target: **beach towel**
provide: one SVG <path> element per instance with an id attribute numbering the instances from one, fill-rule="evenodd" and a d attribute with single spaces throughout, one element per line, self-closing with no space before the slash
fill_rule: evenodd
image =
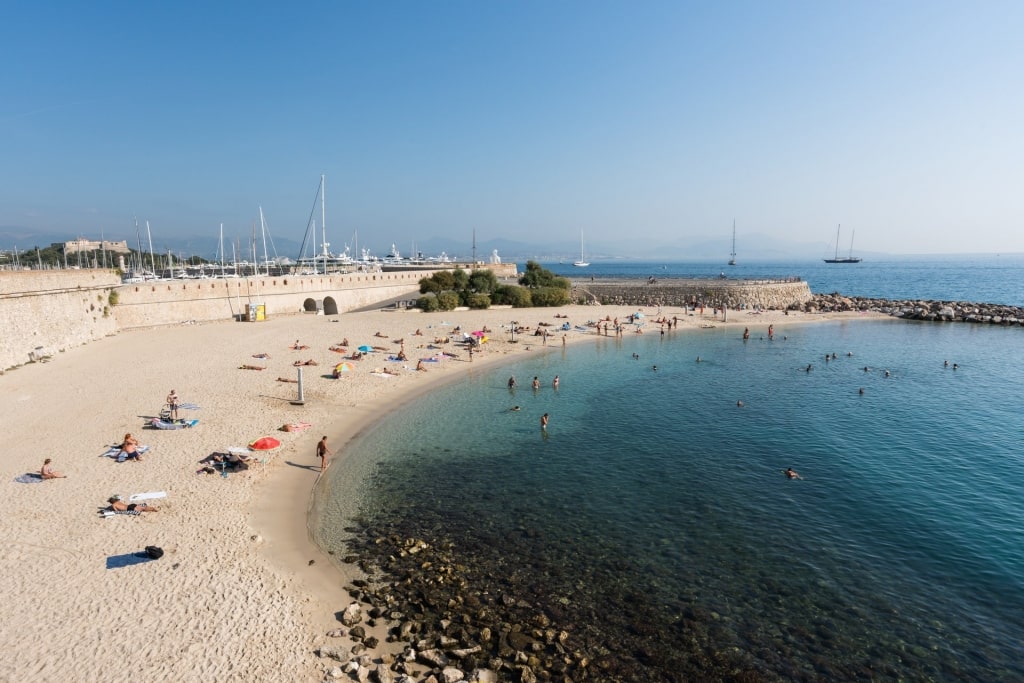
<path id="1" fill-rule="evenodd" d="M 39 473 L 30 472 L 20 475 L 14 479 L 14 482 L 19 483 L 40 483 L 44 481 Z"/>
<path id="2" fill-rule="evenodd" d="M 186 420 L 182 420 L 170 422 L 162 420 L 158 418 L 154 418 L 150 420 L 149 425 L 154 428 L 164 430 L 174 430 L 194 427 L 198 423 L 199 419 Z"/>
<path id="3" fill-rule="evenodd" d="M 136 516 L 141 515 L 141 511 L 137 510 L 111 510 L 104 510 L 99 514 L 104 518 L 112 517 L 116 515 L 127 515 Z"/>
<path id="4" fill-rule="evenodd" d="M 121 456 L 121 445 L 113 445 L 99 457 L 108 457 L 116 459 L 120 462 L 124 462 L 125 458 Z M 137 451 L 140 455 L 145 453 L 151 448 L 147 445 L 142 445 L 137 447 Z"/>
<path id="5" fill-rule="evenodd" d="M 371 374 L 378 377 L 390 378 L 394 376 L 390 374 L 382 372 L 373 372 L 369 374 Z"/>

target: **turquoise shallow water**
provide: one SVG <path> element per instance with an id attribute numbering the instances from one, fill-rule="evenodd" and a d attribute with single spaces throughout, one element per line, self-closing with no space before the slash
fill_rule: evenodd
<path id="1" fill-rule="evenodd" d="M 777 328 L 774 342 L 750 315 L 751 339 L 744 343 L 735 328 L 596 339 L 444 387 L 380 423 L 346 448 L 346 460 L 330 474 L 334 499 L 322 500 L 317 537 L 325 548 L 339 548 L 355 511 L 366 521 L 400 519 L 412 536 L 452 540 L 466 558 L 498 574 L 523 572 L 552 600 L 599 616 L 591 627 L 611 650 L 637 638 L 635 624 L 616 613 L 642 614 L 652 646 L 666 652 L 700 651 L 783 680 L 1024 680 L 1024 511 L 1024 459 L 1021 448 L 1024 367 L 1015 360 L 1021 330 L 966 325 L 860 321 Z M 650 680 L 670 680 L 668 673 L 692 664 L 691 660 L 646 658 Z M 789 482 L 780 471 L 790 465 L 805 479 Z M 505 386 L 510 373 L 521 383 L 513 394 Z M 539 427 L 539 415 L 552 415 L 546 435 Z M 534 375 L 543 380 L 540 392 L 528 389 Z M 550 388 L 553 375 L 562 377 L 559 390 Z"/>

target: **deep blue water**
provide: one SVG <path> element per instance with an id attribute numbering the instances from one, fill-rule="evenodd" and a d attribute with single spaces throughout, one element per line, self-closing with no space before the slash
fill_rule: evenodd
<path id="1" fill-rule="evenodd" d="M 472 376 L 394 414 L 345 447 L 345 458 L 333 468 L 317 534 L 325 547 L 336 547 L 356 508 L 367 518 L 403 513 L 423 523 L 422 537 L 444 536 L 480 558 L 498 545 L 495 572 L 528 565 L 565 604 L 625 604 L 659 627 L 660 647 L 692 645 L 730 654 L 744 665 L 781 680 L 1024 680 L 1024 458 L 1021 448 L 1024 366 L 1019 362 L 1020 328 L 882 321 L 835 322 L 783 327 L 770 342 L 751 315 L 752 339 L 744 343 L 734 328 L 597 339 Z M 679 623 L 691 624 L 679 643 L 670 642 Z M 792 466 L 804 479 L 787 481 L 781 469 Z M 546 434 L 537 422 L 544 411 L 552 416 Z M 513 394 L 505 386 L 510 374 L 521 382 Z M 543 380 L 540 392 L 528 388 L 533 375 Z M 557 392 L 550 385 L 555 373 L 562 379 Z"/>
<path id="2" fill-rule="evenodd" d="M 800 277 L 807 281 L 813 293 L 839 292 L 846 295 L 878 298 L 959 301 L 1024 306 L 1024 257 L 1016 256 L 976 256 L 940 259 L 888 260 L 870 260 L 855 264 L 826 264 L 822 261 L 780 262 L 745 262 L 741 260 L 734 267 L 713 263 L 668 263 L 628 261 L 596 262 L 586 268 L 577 268 L 569 264 L 543 264 L 560 275 L 574 279 L 594 277 L 716 277 L 724 273 L 728 278 L 749 279 Z"/>

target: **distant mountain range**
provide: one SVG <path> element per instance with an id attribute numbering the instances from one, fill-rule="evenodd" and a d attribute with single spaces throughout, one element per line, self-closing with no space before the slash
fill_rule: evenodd
<path id="1" fill-rule="evenodd" d="M 593 262 L 613 260 L 676 261 L 727 261 L 732 247 L 731 236 L 723 238 L 694 237 L 662 243 L 632 239 L 587 241 L 586 258 Z M 744 262 L 816 260 L 828 256 L 835 247 L 826 243 L 807 243 L 784 240 L 761 234 L 745 234 L 737 247 L 737 261 Z M 505 262 L 533 260 L 548 263 L 563 260 L 570 262 L 579 258 L 579 243 L 573 240 L 544 243 L 532 243 L 506 239 L 478 240 L 475 253 L 477 260 L 487 261 L 495 249 Z M 153 250 L 159 253 L 170 251 L 177 256 L 196 256 L 215 261 L 218 253 L 218 237 L 210 235 L 171 236 L 153 235 Z M 0 228 L 0 250 L 28 250 L 74 239 L 80 235 L 67 233 L 33 233 Z M 444 254 L 466 261 L 473 256 L 473 241 L 434 237 L 415 241 L 416 250 L 427 256 Z M 267 237 L 268 256 L 298 258 L 301 246 L 299 242 L 287 238 Z M 370 249 L 375 256 L 384 256 L 391 249 L 392 241 L 369 240 L 358 245 Z M 102 236 L 108 240 L 127 240 L 129 247 L 138 249 L 140 245 L 136 234 L 110 233 Z M 252 253 L 247 239 L 234 247 L 236 252 Z M 892 255 L 855 251 L 856 256 L 892 258 Z M 411 255 L 412 245 L 395 244 L 403 256 Z M 231 239 L 225 236 L 225 252 L 231 259 Z M 319 248 L 319 244 L 306 247 L 306 255 L 313 255 Z M 141 247 L 144 252 L 149 250 L 147 237 L 142 234 Z M 342 251 L 344 244 L 337 242 L 331 245 L 333 252 Z M 262 258 L 263 247 L 260 239 L 257 255 Z M 89 239 L 99 239 L 100 235 L 84 235 Z"/>

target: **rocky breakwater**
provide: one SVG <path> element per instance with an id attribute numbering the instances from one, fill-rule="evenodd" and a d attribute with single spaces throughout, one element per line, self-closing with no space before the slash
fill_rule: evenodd
<path id="1" fill-rule="evenodd" d="M 747 661 L 713 645 L 714 615 L 687 608 L 667 621 L 643 606 L 630 591 L 618 596 L 603 589 L 600 581 L 581 581 L 577 572 L 524 555 L 535 540 L 530 534 L 506 536 L 502 542 L 468 548 L 450 539 L 429 540 L 407 534 L 409 521 L 396 520 L 379 526 L 352 528 L 345 562 L 356 564 L 368 579 L 354 579 L 347 588 L 354 601 L 336 615 L 342 626 L 327 633 L 318 650 L 326 682 L 342 679 L 391 683 L 534 683 L 541 681 L 564 683 L 598 682 L 643 683 L 656 680 L 672 683 L 694 680 L 765 681 Z M 380 632 L 385 627 L 387 644 L 382 645 L 370 632 Z M 371 654 L 377 647 L 385 653 Z"/>
<path id="2" fill-rule="evenodd" d="M 919 300 L 894 300 L 844 296 L 839 293 L 815 294 L 812 299 L 794 308 L 808 312 L 830 312 L 863 311 L 878 312 L 899 318 L 908 320 L 942 322 L 960 322 L 1015 326 L 1024 325 L 1024 308 L 1004 305 L 962 302 Z"/>

